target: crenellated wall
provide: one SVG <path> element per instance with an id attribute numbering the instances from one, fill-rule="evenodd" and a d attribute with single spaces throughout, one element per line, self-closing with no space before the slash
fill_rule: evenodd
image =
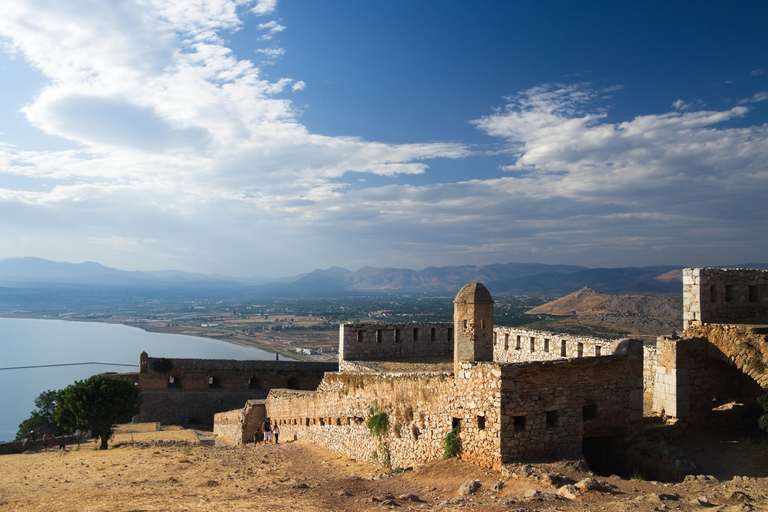
<path id="1" fill-rule="evenodd" d="M 453 330 L 453 323 L 446 322 L 438 323 L 341 323 L 340 328 L 339 357 L 341 361 L 367 360 L 389 358 L 449 355 L 453 352 L 454 335 Z"/>
<path id="2" fill-rule="evenodd" d="M 525 362 L 555 360 L 569 358 L 591 357 L 612 354 L 621 340 L 610 340 L 592 337 L 581 336 L 511 327 L 494 326 L 494 362 Z"/>
<path id="3" fill-rule="evenodd" d="M 263 390 L 265 395 L 268 390 L 274 387 L 285 387 L 297 389 L 315 389 L 322 379 L 324 373 L 338 371 L 338 363 L 332 362 L 268 361 L 254 360 L 229 360 L 162 358 L 149 357 L 146 353 L 142 353 L 140 360 L 139 385 L 142 389 L 202 389 Z M 163 359 L 171 364 L 172 370 L 165 372 L 160 372 L 156 370 Z"/>
<path id="4" fill-rule="evenodd" d="M 684 330 L 692 326 L 710 323 L 732 323 L 736 320 L 747 319 L 765 319 L 768 315 L 768 269 L 729 269 L 707 268 L 685 268 L 683 274 L 684 312 L 683 310 Z"/>
<path id="5" fill-rule="evenodd" d="M 359 460 L 370 460 L 374 452 L 381 461 L 384 446 L 390 455 L 392 467 L 405 467 L 441 458 L 443 438 L 456 425 L 461 425 L 462 459 L 487 467 L 498 469 L 505 463 L 536 455 L 565 454 L 579 448 L 583 437 L 608 432 L 612 435 L 625 435 L 632 422 L 642 418 L 642 387 L 643 377 L 642 342 L 627 339 L 614 354 L 608 356 L 546 362 L 506 364 L 487 362 L 460 362 L 458 376 L 442 373 L 366 373 L 344 372 L 327 374 L 317 391 L 271 390 L 266 402 L 267 414 L 280 424 L 282 433 L 290 439 L 304 439 Z M 380 441 L 368 432 L 367 421 L 376 411 L 386 412 L 390 420 L 390 432 Z"/>

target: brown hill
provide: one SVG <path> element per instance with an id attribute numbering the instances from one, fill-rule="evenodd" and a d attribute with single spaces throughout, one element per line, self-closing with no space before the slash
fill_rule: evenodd
<path id="1" fill-rule="evenodd" d="M 574 322 L 594 326 L 608 328 L 634 335 L 654 335 L 667 334 L 682 328 L 682 303 L 678 298 L 636 295 L 606 295 L 586 286 L 576 292 L 525 312 L 532 315 L 548 315 L 576 317 L 563 321 L 550 321 L 547 330 L 556 330 L 560 327 L 567 332 L 573 331 Z"/>
<path id="2" fill-rule="evenodd" d="M 632 314 L 671 320 L 682 319 L 682 309 L 679 300 L 673 298 L 636 295 L 611 295 L 603 294 L 589 287 L 585 287 L 580 290 L 571 294 L 528 311 L 527 314 L 545 314 L 562 316 L 573 315 L 599 315 Z"/>

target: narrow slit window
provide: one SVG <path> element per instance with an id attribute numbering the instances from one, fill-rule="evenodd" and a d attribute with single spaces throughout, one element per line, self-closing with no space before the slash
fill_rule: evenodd
<path id="1" fill-rule="evenodd" d="M 544 352 L 549 352 L 550 346 L 550 339 L 546 339 L 545 337 L 544 342 Z"/>
<path id="2" fill-rule="evenodd" d="M 726 285 L 725 288 L 725 298 L 726 302 L 733 303 L 736 301 L 736 293 L 735 286 L 733 285 Z"/>
<path id="3" fill-rule="evenodd" d="M 395 329 L 395 333 L 394 334 L 396 343 L 401 343 L 401 333 L 400 329 Z"/>
<path id="4" fill-rule="evenodd" d="M 515 348 L 516 350 L 520 350 L 521 348 L 521 336 L 518 335 L 516 338 L 516 344 Z"/>
<path id="5" fill-rule="evenodd" d="M 357 341 L 359 342 L 363 342 L 364 340 L 364 332 L 361 330 L 357 332 Z"/>
<path id="6" fill-rule="evenodd" d="M 513 417 L 513 421 L 514 431 L 517 433 L 523 432 L 525 431 L 526 423 L 526 417 L 523 415 L 519 416 L 515 416 Z"/>
<path id="7" fill-rule="evenodd" d="M 584 347 L 583 343 L 578 343 L 577 346 L 577 357 L 583 357 L 583 353 Z"/>
<path id="8" fill-rule="evenodd" d="M 486 420 L 485 416 L 479 416 L 481 415 L 477 416 L 477 426 L 479 430 L 485 430 Z"/>
<path id="9" fill-rule="evenodd" d="M 602 347 L 598 345 L 596 346 L 595 347 L 595 356 L 601 356 L 601 351 Z"/>
<path id="10" fill-rule="evenodd" d="M 566 357 L 567 355 L 567 344 L 566 340 L 561 340 L 561 355 L 562 357 Z"/>
<path id="11" fill-rule="evenodd" d="M 535 337 L 530 337 L 530 351 L 531 353 L 535 352 Z"/>
<path id="12" fill-rule="evenodd" d="M 383 334 L 381 329 L 377 329 L 376 332 L 376 341 L 377 343 L 381 343 L 383 339 Z"/>
<path id="13" fill-rule="evenodd" d="M 432 327 L 430 330 L 430 341 L 434 342 L 436 339 L 436 328 Z"/>
<path id="14" fill-rule="evenodd" d="M 453 335 L 453 328 L 448 328 L 447 333 L 447 337 L 448 341 L 452 341 L 454 336 Z"/>
<path id="15" fill-rule="evenodd" d="M 413 331 L 413 339 L 414 341 L 418 341 L 419 339 L 419 330 L 418 328 L 414 328 Z"/>
<path id="16" fill-rule="evenodd" d="M 504 350 L 508 350 L 509 346 L 509 335 L 510 334 L 506 333 L 504 335 Z"/>
<path id="17" fill-rule="evenodd" d="M 758 286 L 754 285 L 750 285 L 748 291 L 748 295 L 750 304 L 751 303 L 758 303 L 759 301 L 758 290 Z"/>

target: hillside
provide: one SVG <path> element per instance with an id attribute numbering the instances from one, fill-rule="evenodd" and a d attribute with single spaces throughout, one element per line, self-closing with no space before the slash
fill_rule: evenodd
<path id="1" fill-rule="evenodd" d="M 624 332 L 633 335 L 656 335 L 669 334 L 682 328 L 682 305 L 679 298 L 637 295 L 610 295 L 601 293 L 589 287 L 585 287 L 580 290 L 526 312 L 531 315 L 548 315 L 569 317 L 564 319 L 551 319 L 546 321 L 549 330 L 564 329 L 568 333 L 577 324 Z"/>

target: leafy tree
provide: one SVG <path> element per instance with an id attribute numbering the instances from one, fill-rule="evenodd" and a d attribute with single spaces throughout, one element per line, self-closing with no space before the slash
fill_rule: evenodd
<path id="1" fill-rule="evenodd" d="M 758 424 L 760 428 L 768 432 L 768 390 L 762 396 L 758 397 L 758 402 L 763 410 L 764 414 L 758 418 Z"/>
<path id="2" fill-rule="evenodd" d="M 55 417 L 59 425 L 71 431 L 77 430 L 90 431 L 91 437 L 101 439 L 100 449 L 108 449 L 108 441 L 113 435 L 113 424 L 128 420 L 140 412 L 141 398 L 140 389 L 127 379 L 105 375 L 95 375 L 83 381 L 78 381 L 59 392 Z"/>
<path id="3" fill-rule="evenodd" d="M 54 435 L 59 435 L 63 433 L 56 423 L 55 417 L 57 398 L 59 391 L 49 390 L 41 393 L 34 401 L 36 409 L 32 411 L 31 416 L 20 424 L 16 437 L 18 439 L 38 428 L 47 426 Z"/>

